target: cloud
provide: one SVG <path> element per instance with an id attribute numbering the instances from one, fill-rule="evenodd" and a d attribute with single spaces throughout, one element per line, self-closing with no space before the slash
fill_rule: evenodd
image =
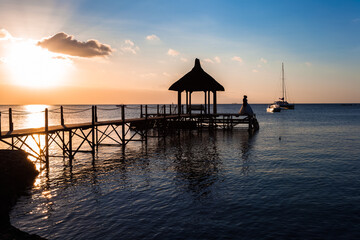
<path id="1" fill-rule="evenodd" d="M 262 58 L 261 57 L 260 61 L 265 64 L 268 62 L 266 59 Z"/>
<path id="2" fill-rule="evenodd" d="M 149 35 L 145 38 L 148 40 L 152 41 L 156 41 L 160 40 L 160 38 L 154 34 L 150 35 Z"/>
<path id="3" fill-rule="evenodd" d="M 63 32 L 61 32 L 47 38 L 44 38 L 40 41 L 38 41 L 37 45 L 47 49 L 52 52 L 64 54 L 72 56 L 85 57 L 89 57 L 106 56 L 110 55 L 113 51 L 109 45 L 103 44 L 96 40 L 92 39 L 85 42 L 77 41 L 74 37 Z"/>
<path id="4" fill-rule="evenodd" d="M 241 57 L 235 56 L 232 58 L 231 59 L 231 60 L 236 61 L 240 63 L 243 63 L 243 61 Z"/>
<path id="5" fill-rule="evenodd" d="M 252 71 L 253 73 L 257 73 L 259 71 L 257 69 L 253 69 Z"/>
<path id="6" fill-rule="evenodd" d="M 11 38 L 12 38 L 11 34 L 5 29 L 0 29 L 0 40 L 7 40 Z"/>
<path id="7" fill-rule="evenodd" d="M 188 62 L 188 59 L 186 58 L 180 58 L 180 60 L 184 62 Z"/>
<path id="8" fill-rule="evenodd" d="M 360 22 L 360 18 L 356 18 L 351 21 L 355 23 Z"/>
<path id="9" fill-rule="evenodd" d="M 172 56 L 176 56 L 180 54 L 179 52 L 173 49 L 169 49 L 167 53 L 168 55 Z"/>
<path id="10" fill-rule="evenodd" d="M 215 62 L 220 63 L 221 63 L 221 59 L 217 56 L 215 57 L 214 58 Z"/>
<path id="11" fill-rule="evenodd" d="M 307 67 L 311 67 L 313 65 L 309 62 L 305 62 L 305 64 Z"/>
<path id="12" fill-rule="evenodd" d="M 171 75 L 169 73 L 165 72 L 161 73 L 163 74 L 163 76 L 167 77 L 171 77 Z"/>
<path id="13" fill-rule="evenodd" d="M 138 51 L 140 51 L 140 48 L 134 44 L 135 43 L 130 40 L 125 40 L 123 45 L 122 43 L 121 51 L 122 50 L 124 52 L 128 52 L 133 54 L 137 54 Z"/>
<path id="14" fill-rule="evenodd" d="M 214 63 L 214 61 L 208 58 L 207 58 L 203 60 L 205 61 L 203 62 Z"/>

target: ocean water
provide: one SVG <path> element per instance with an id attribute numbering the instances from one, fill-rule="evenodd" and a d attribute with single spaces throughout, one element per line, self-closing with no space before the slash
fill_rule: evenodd
<path id="1" fill-rule="evenodd" d="M 50 239 L 360 239 L 360 105 L 322 104 L 297 104 L 296 109 L 274 113 L 266 113 L 266 105 L 251 105 L 259 120 L 260 130 L 252 136 L 244 128 L 237 128 L 232 131 L 185 131 L 162 138 L 150 138 L 147 145 L 137 142 L 129 144 L 123 154 L 120 147 L 100 147 L 94 163 L 90 154 L 76 154 L 73 166 L 69 166 L 67 159 L 51 158 L 49 172 L 42 172 L 28 196 L 21 197 L 11 213 L 11 223 L 22 230 Z M 219 105 L 218 112 L 238 112 L 240 105 Z M 103 110 L 101 117 L 112 119 L 120 116 L 117 111 Z M 65 119 L 70 122 L 88 118 L 87 113 L 80 113 L 77 117 Z M 19 115 L 15 126 L 27 126 L 27 120 Z M 135 109 L 127 112 L 128 116 L 138 114 Z M 55 125 L 58 118 L 51 117 L 51 123 Z M 36 113 L 39 120 L 43 118 L 43 113 Z M 6 126 L 6 120 L 3 113 L 3 130 Z M 74 106 L 74 111 L 87 106 Z M 111 105 L 102 108 L 112 109 Z M 20 105 L 18 109 L 26 109 Z M 35 122 L 43 124 L 40 120 Z"/>

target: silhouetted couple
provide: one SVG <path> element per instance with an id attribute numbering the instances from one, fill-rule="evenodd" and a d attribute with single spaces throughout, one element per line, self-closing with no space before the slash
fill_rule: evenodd
<path id="1" fill-rule="evenodd" d="M 247 97 L 248 96 L 244 95 L 243 100 L 243 104 L 239 112 L 240 115 L 244 115 L 253 116 L 254 114 L 252 109 L 248 103 L 247 98 Z"/>

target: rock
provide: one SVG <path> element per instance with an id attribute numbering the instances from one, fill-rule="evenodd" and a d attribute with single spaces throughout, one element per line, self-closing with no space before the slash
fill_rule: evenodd
<path id="1" fill-rule="evenodd" d="M 19 196 L 26 194 L 26 191 L 33 186 L 34 181 L 39 172 L 36 169 L 35 165 L 27 158 L 28 156 L 26 152 L 18 150 L 15 151 L 11 150 L 0 150 L 0 239 L 44 239 L 36 235 L 31 235 L 21 231 L 10 225 L 9 213 L 11 209 L 15 204 Z"/>

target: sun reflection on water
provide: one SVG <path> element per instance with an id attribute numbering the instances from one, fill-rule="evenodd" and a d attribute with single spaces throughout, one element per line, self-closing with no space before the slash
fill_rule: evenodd
<path id="1" fill-rule="evenodd" d="M 45 123 L 45 109 L 49 107 L 48 105 L 26 105 L 25 108 L 26 112 L 24 126 L 26 128 L 32 128 L 43 127 Z"/>
<path id="2" fill-rule="evenodd" d="M 35 128 L 44 127 L 45 123 L 45 109 L 49 107 L 48 105 L 25 105 L 24 108 L 25 108 L 23 114 L 23 128 Z M 24 150 L 30 153 L 34 153 L 34 152 L 39 155 L 41 155 L 41 149 L 43 149 L 45 145 L 45 136 L 43 135 L 32 135 L 34 136 L 30 136 L 25 140 L 26 144 L 26 147 L 25 145 Z M 29 159 L 35 163 L 37 170 L 41 169 L 41 163 L 34 157 L 29 155 Z M 35 185 L 36 187 L 36 182 Z"/>

